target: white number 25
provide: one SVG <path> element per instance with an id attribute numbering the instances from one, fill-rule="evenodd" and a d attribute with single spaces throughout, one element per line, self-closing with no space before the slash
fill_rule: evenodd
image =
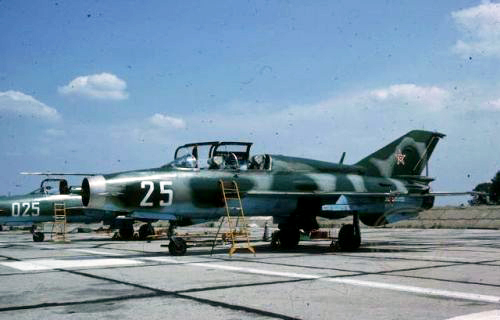
<path id="1" fill-rule="evenodd" d="M 172 204 L 173 196 L 173 190 L 165 188 L 168 186 L 172 186 L 172 181 L 160 181 L 159 185 L 160 187 L 160 194 L 166 195 L 166 199 L 161 199 L 159 203 L 160 206 L 169 206 Z M 141 189 L 147 189 L 146 194 L 140 203 L 140 207 L 153 207 L 153 202 L 149 200 L 154 190 L 154 181 L 141 181 Z"/>

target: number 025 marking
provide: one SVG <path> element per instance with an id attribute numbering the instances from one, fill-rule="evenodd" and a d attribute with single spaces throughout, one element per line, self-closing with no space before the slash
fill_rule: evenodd
<path id="1" fill-rule="evenodd" d="M 24 202 L 20 203 L 18 202 L 14 202 L 13 204 L 12 202 L 11 214 L 16 217 L 19 216 L 24 216 L 22 217 L 31 216 L 39 216 L 40 214 L 39 202 Z"/>
<path id="2" fill-rule="evenodd" d="M 160 195 L 165 195 L 165 197 L 159 201 L 159 206 L 169 206 L 172 204 L 173 196 L 173 190 L 165 188 L 168 186 L 172 186 L 172 181 L 160 181 L 159 185 L 160 187 Z M 153 181 L 141 181 L 141 189 L 147 189 L 146 194 L 140 203 L 140 207 L 151 207 L 154 205 L 150 198 L 154 191 L 155 186 Z"/>

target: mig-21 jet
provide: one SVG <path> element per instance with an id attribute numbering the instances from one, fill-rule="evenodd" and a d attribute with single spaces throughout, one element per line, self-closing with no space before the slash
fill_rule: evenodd
<path id="1" fill-rule="evenodd" d="M 93 223 L 102 222 L 108 225 L 112 224 L 115 220 L 116 212 L 106 212 L 102 210 L 85 208 L 82 206 L 81 189 L 82 188 L 68 185 L 67 180 L 56 178 L 47 178 L 42 181 L 40 187 L 33 191 L 24 195 L 8 196 L 0 197 L 0 226 L 5 225 L 32 225 L 33 241 L 40 242 L 44 240 L 44 233 L 36 230 L 36 225 L 45 222 L 54 222 L 54 204 L 62 204 L 66 211 L 66 221 L 69 223 Z"/>
<path id="2" fill-rule="evenodd" d="M 106 210 L 126 212 L 129 219 L 180 221 L 188 219 L 217 219 L 225 215 L 225 204 L 220 185 L 232 180 L 238 185 L 245 216 L 272 216 L 279 229 L 273 236 L 276 245 L 289 248 L 298 245 L 301 229 L 306 233 L 318 228 L 316 217 L 335 219 L 353 215 L 353 223 L 342 226 L 338 234 L 338 244 L 342 250 L 356 250 L 361 244 L 360 221 L 369 226 L 378 226 L 414 217 L 421 211 L 433 207 L 435 195 L 452 195 L 448 193 L 432 193 L 429 185 L 434 179 L 421 174 L 440 138 L 445 137 L 441 133 L 416 130 L 408 133 L 352 165 L 343 164 L 343 158 L 337 163 L 280 155 L 266 154 L 250 155 L 252 143 L 242 142 L 206 142 L 186 144 L 176 149 L 173 161 L 158 168 L 131 171 L 86 177 L 82 183 L 82 202 L 85 207 Z M 184 254 L 187 244 L 181 239 L 172 238 L 169 244 L 170 254 Z M 120 232 L 127 233 L 131 227 L 124 225 Z"/>

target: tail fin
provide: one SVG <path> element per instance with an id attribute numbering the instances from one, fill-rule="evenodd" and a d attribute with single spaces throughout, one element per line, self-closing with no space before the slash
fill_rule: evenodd
<path id="1" fill-rule="evenodd" d="M 367 175 L 389 177 L 401 176 L 408 175 L 417 176 L 421 175 L 423 169 L 426 165 L 439 139 L 444 137 L 444 134 L 419 130 L 415 130 L 409 132 L 388 145 L 359 161 L 356 165 L 365 168 Z"/>

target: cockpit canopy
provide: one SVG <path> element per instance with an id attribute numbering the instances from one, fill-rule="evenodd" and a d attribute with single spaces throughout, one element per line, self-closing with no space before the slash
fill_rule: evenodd
<path id="1" fill-rule="evenodd" d="M 40 188 L 39 188 L 31 192 L 31 194 L 69 194 L 70 192 L 71 186 L 70 188 L 66 179 L 50 178 L 48 178 L 41 181 Z"/>
<path id="2" fill-rule="evenodd" d="M 194 169 L 207 169 L 214 170 L 218 169 L 247 170 L 269 170 L 271 166 L 270 155 L 257 155 L 250 158 L 250 150 L 253 143 L 247 142 L 223 142 L 213 141 L 209 142 L 191 143 L 178 147 L 175 152 L 173 161 L 162 167 L 163 168 Z"/>

